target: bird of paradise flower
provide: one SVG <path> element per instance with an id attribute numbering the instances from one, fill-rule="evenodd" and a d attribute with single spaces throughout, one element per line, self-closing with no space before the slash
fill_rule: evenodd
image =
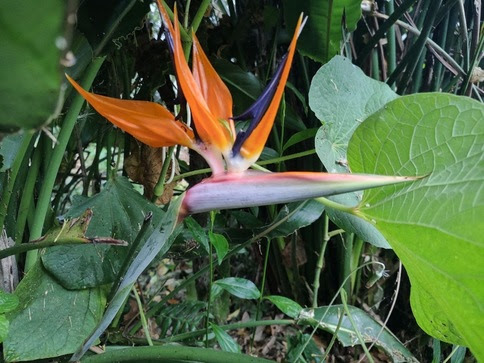
<path id="1" fill-rule="evenodd" d="M 232 97 L 227 87 L 214 69 L 193 32 L 192 69 L 190 70 L 183 51 L 177 14 L 175 4 L 173 24 L 160 0 L 157 0 L 165 30 L 166 37 L 172 55 L 179 87 L 190 107 L 194 122 L 193 130 L 160 104 L 145 101 L 123 100 L 97 95 L 86 91 L 67 75 L 68 80 L 93 108 L 115 125 L 142 142 L 153 147 L 162 147 L 178 145 L 185 146 L 197 152 L 206 160 L 212 171 L 212 176 L 190 188 L 184 196 L 180 217 L 190 214 L 219 209 L 239 208 L 291 202 L 393 184 L 416 179 L 412 177 L 354 174 L 345 174 L 310 172 L 289 172 L 273 173 L 248 170 L 257 160 L 262 152 L 274 122 L 283 94 L 296 48 L 296 44 L 305 22 L 302 14 L 299 19 L 287 53 L 282 59 L 271 81 L 253 105 L 241 115 L 232 117 Z M 240 120 L 251 120 L 246 129 L 236 132 L 234 123 Z"/>

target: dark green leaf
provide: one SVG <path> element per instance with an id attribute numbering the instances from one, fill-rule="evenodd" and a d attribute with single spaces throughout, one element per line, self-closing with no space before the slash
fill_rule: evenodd
<path id="1" fill-rule="evenodd" d="M 315 137 L 316 133 L 318 130 L 317 128 L 313 128 L 311 129 L 307 129 L 296 133 L 290 137 L 288 141 L 284 144 L 283 149 L 284 150 L 288 149 L 290 147 L 308 139 L 311 139 Z"/>
<path id="2" fill-rule="evenodd" d="M 484 222 L 484 195 L 482 186 L 484 182 L 484 105 L 469 98 L 429 93 L 401 97 L 389 103 L 381 110 L 369 117 L 355 132 L 348 147 L 348 156 L 352 170 L 356 172 L 382 174 L 427 176 L 421 180 L 403 185 L 385 187 L 365 192 L 360 207 L 361 215 L 374 223 L 386 238 L 404 264 L 411 282 L 411 303 L 413 312 L 420 326 L 429 334 L 441 340 L 470 347 L 477 359 L 484 359 L 484 316 L 481 311 L 484 301 L 484 285 L 481 280 L 484 275 Z"/>
<path id="3" fill-rule="evenodd" d="M 215 281 L 214 283 L 222 288 L 231 294 L 237 297 L 244 299 L 256 299 L 260 297 L 260 292 L 256 286 L 252 281 L 243 278 L 229 277 Z"/>
<path id="4" fill-rule="evenodd" d="M 324 206 L 320 203 L 314 200 L 306 200 L 308 201 L 291 203 L 283 207 L 272 223 L 275 223 L 291 214 L 289 218 L 275 229 L 268 234 L 269 238 L 285 237 L 295 232 L 299 229 L 308 226 L 319 218 L 324 210 Z"/>
<path id="5" fill-rule="evenodd" d="M 12 311 L 13 310 L 18 306 L 19 302 L 17 295 L 7 293 L 2 290 L 0 290 L 0 314 Z"/>
<path id="6" fill-rule="evenodd" d="M 134 32 L 136 28 L 142 26 L 142 20 L 149 11 L 150 2 L 146 1 L 130 0 L 105 0 L 101 2 L 94 0 L 83 0 L 77 12 L 78 28 L 84 34 L 95 51 L 96 55 L 100 55 L 100 50 L 103 49 L 103 53 L 114 47 L 119 38 L 123 38 Z"/>
<path id="7" fill-rule="evenodd" d="M 20 133 L 15 133 L 17 134 L 9 135 L 5 136 L 0 142 L 0 164 L 1 162 L 0 172 L 4 172 L 11 168 L 17 154 L 20 148 L 25 135 L 26 134 Z"/>
<path id="8" fill-rule="evenodd" d="M 224 236 L 220 234 L 212 233 L 214 232 L 209 232 L 209 238 L 216 251 L 219 266 L 221 264 L 224 258 L 228 251 L 229 246 L 228 242 Z"/>
<path id="9" fill-rule="evenodd" d="M 93 216 L 86 234 L 89 237 L 109 236 L 127 241 L 131 243 L 135 238 L 145 217 L 150 212 L 154 214 L 150 223 L 153 225 L 161 219 L 162 211 L 144 198 L 134 190 L 131 184 L 126 178 L 117 177 L 108 182 L 103 190 L 98 194 L 71 208 L 65 217 L 70 219 L 82 215 L 88 208 L 92 210 Z M 48 271 L 53 274 L 64 287 L 71 289 L 99 286 L 113 281 L 128 251 L 128 247 L 121 247 L 102 245 L 93 245 L 62 246 L 53 247 L 46 250 L 42 257 L 43 264 Z"/>
<path id="10" fill-rule="evenodd" d="M 273 295 L 269 296 L 264 297 L 273 303 L 280 310 L 285 314 L 294 319 L 298 317 L 303 308 L 296 302 L 288 298 L 282 296 Z"/>
<path id="11" fill-rule="evenodd" d="M 236 353 L 240 353 L 241 351 L 239 346 L 235 340 L 227 333 L 225 331 L 215 324 L 211 323 L 210 326 L 220 347 L 223 351 Z"/>
<path id="12" fill-rule="evenodd" d="M 0 129 L 35 128 L 45 123 L 50 115 L 54 113 L 59 96 L 59 91 L 61 80 L 61 72 L 59 71 L 60 51 L 56 44 L 65 40 L 60 37 L 62 33 L 62 26 L 64 22 L 65 2 L 58 0 L 45 0 L 40 7 L 38 2 L 30 0 L 22 2 L 12 1 L 2 2 L 0 16 L 0 43 L 2 47 L 0 54 L 0 107 L 2 114 L 0 121 Z"/>
<path id="13" fill-rule="evenodd" d="M 39 260 L 22 280 L 15 291 L 20 303 L 17 309 L 7 315 L 10 322 L 9 334 L 4 343 L 4 358 L 8 361 L 19 361 L 32 360 L 59 356 L 72 353 L 79 347 L 80 342 L 85 339 L 100 320 L 105 304 L 105 292 L 100 288 L 72 291 L 64 288 L 43 269 L 42 264 Z"/>
<path id="14" fill-rule="evenodd" d="M 300 52 L 319 62 L 325 63 L 335 55 L 340 53 L 341 45 L 343 38 L 343 18 L 345 21 L 344 27 L 349 31 L 354 30 L 358 21 L 361 16 L 361 0 L 284 0 L 285 19 L 291 29 L 294 29 L 297 20 L 302 11 L 309 17 L 298 42 L 298 48 Z"/>
<path id="15" fill-rule="evenodd" d="M 184 195 L 184 194 L 177 199 L 172 201 L 168 209 L 156 226 L 154 230 L 147 240 L 141 248 L 136 256 L 131 262 L 125 274 L 120 281 L 120 283 L 101 320 L 93 332 L 74 355 L 71 360 L 78 361 L 83 355 L 94 343 L 110 324 L 119 310 L 123 305 L 133 285 L 141 274 L 157 255 L 163 255 L 167 252 L 174 240 L 172 236 L 175 229 Z"/>
<path id="16" fill-rule="evenodd" d="M 0 343 L 4 341 L 6 338 L 8 334 L 9 326 L 9 322 L 4 314 L 1 314 L 0 317 Z"/>
<path id="17" fill-rule="evenodd" d="M 419 363 L 399 340 L 386 328 L 380 333 L 382 326 L 379 324 L 364 311 L 354 306 L 348 306 L 350 312 L 357 328 L 360 332 L 366 342 L 373 343 L 382 349 L 392 358 L 393 362 L 406 362 Z M 328 307 L 319 307 L 315 309 L 303 309 L 299 316 L 298 324 L 315 326 L 331 333 L 335 333 L 341 314 L 345 314 L 343 305 L 335 305 Z M 337 333 L 337 338 L 345 347 L 360 344 L 355 329 L 347 315 L 343 315 L 342 321 L 339 329 Z"/>

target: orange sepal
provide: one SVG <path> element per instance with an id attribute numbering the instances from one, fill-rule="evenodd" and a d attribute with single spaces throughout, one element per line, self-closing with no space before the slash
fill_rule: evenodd
<path id="1" fill-rule="evenodd" d="M 268 109 L 262 118 L 258 125 L 243 144 L 240 151 L 241 155 L 246 159 L 251 160 L 258 158 L 263 149 L 274 123 L 288 77 L 295 51 L 297 40 L 302 29 L 303 16 L 302 13 L 299 19 L 291 42 L 289 48 L 286 61 L 280 80 Z"/>
<path id="2" fill-rule="evenodd" d="M 86 91 L 70 77 L 66 74 L 67 78 L 72 85 L 95 110 L 115 125 L 121 129 L 147 145 L 154 147 L 171 146 L 179 144 L 190 147 L 194 144 L 194 134 L 192 130 L 181 122 L 175 120 L 175 117 L 164 107 L 156 103 L 145 101 L 123 100 L 97 95 Z"/>
<path id="3" fill-rule="evenodd" d="M 203 50 L 194 32 L 192 32 L 193 45 L 192 60 L 192 70 L 193 76 L 198 85 L 209 108 L 216 118 L 226 120 L 235 136 L 235 129 L 233 120 L 231 119 L 232 115 L 232 108 L 233 102 L 230 92 L 211 64 Z"/>
<path id="4" fill-rule="evenodd" d="M 204 143 L 213 145 L 222 151 L 226 151 L 231 147 L 233 140 L 230 129 L 225 126 L 211 111 L 203 96 L 202 91 L 194 78 L 186 61 L 180 37 L 176 5 L 174 9 L 174 27 L 171 22 L 161 0 L 157 0 L 160 12 L 163 19 L 163 23 L 167 26 L 173 42 L 173 55 L 178 81 L 191 110 L 198 134 Z"/>

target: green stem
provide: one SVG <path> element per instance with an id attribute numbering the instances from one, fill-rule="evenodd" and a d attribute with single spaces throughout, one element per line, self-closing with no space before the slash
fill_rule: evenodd
<path id="1" fill-rule="evenodd" d="M 154 188 L 153 193 L 152 201 L 154 204 L 159 197 L 163 195 L 165 189 L 165 185 L 166 175 L 168 171 L 169 165 L 171 164 L 172 158 L 175 148 L 175 146 L 170 146 L 172 147 L 169 147 L 165 157 L 165 160 L 163 162 L 162 169 L 157 183 Z"/>
<path id="2" fill-rule="evenodd" d="M 205 326 L 206 337 L 205 338 L 205 347 L 208 348 L 209 338 L 210 317 L 211 303 L 212 297 L 211 292 L 213 284 L 213 247 L 212 240 L 210 237 L 209 244 L 209 277 L 208 296 L 207 309 L 206 313 Z M 210 234 L 212 234 L 215 220 L 216 212 L 211 210 L 210 215 L 211 222 L 210 225 Z"/>
<path id="3" fill-rule="evenodd" d="M 84 244 L 91 243 L 85 238 L 79 238 L 69 237 L 67 238 L 60 238 L 55 241 L 51 240 L 46 241 L 25 243 L 16 245 L 15 246 L 0 250 L 0 260 L 7 257 L 13 255 L 17 255 L 29 251 L 33 251 L 44 248 L 53 246 L 64 245 L 80 244 Z"/>
<path id="4" fill-rule="evenodd" d="M 133 286 L 132 289 L 133 292 L 137 303 L 139 312 L 140 314 L 140 318 L 147 341 L 149 346 L 153 346 L 153 342 L 151 338 L 147 322 L 147 320 L 144 313 L 143 306 L 140 299 L 139 295 L 135 286 Z"/>
<path id="5" fill-rule="evenodd" d="M 41 157 L 43 145 L 42 137 L 37 148 L 33 150 L 32 160 L 25 183 L 18 211 L 16 228 L 15 235 L 15 244 L 21 244 L 24 233 L 28 214 L 30 207 L 34 200 L 34 191 L 35 185 L 40 167 Z"/>
<path id="6" fill-rule="evenodd" d="M 327 358 L 335 342 L 342 323 L 344 315 L 342 312 L 339 312 L 339 316 L 337 325 L 330 342 L 327 347 L 325 351 L 325 353 L 322 359 L 321 360 L 322 362 L 326 362 L 326 358 Z"/>
<path id="7" fill-rule="evenodd" d="M 41 237 L 44 223 L 50 203 L 52 193 L 58 171 L 62 161 L 63 156 L 75 124 L 84 103 L 84 98 L 78 93 L 74 98 L 67 114 L 63 122 L 61 130 L 58 138 L 58 142 L 52 154 L 46 174 L 40 190 L 38 201 L 30 236 L 30 240 L 34 240 Z M 89 89 L 99 69 L 103 63 L 104 57 L 93 59 L 87 70 L 82 85 L 84 89 Z M 25 269 L 27 271 L 33 266 L 37 258 L 37 253 L 35 251 L 27 254 Z"/>
<path id="8" fill-rule="evenodd" d="M 367 358 L 370 363 L 374 363 L 374 361 L 365 343 L 365 341 L 349 310 L 347 303 L 347 296 L 345 290 L 341 290 L 340 295 L 341 293 L 341 299 L 347 316 L 351 323 L 363 349 Z"/>
<path id="9" fill-rule="evenodd" d="M 352 294 L 351 283 L 353 278 L 347 279 L 348 276 L 354 276 L 351 274 L 352 268 L 352 256 L 354 237 L 354 233 L 350 233 L 346 232 L 345 237 L 344 244 L 342 245 L 343 251 L 343 258 L 342 271 L 341 280 L 347 281 L 344 286 L 344 290 L 350 298 Z"/>
<path id="10" fill-rule="evenodd" d="M 355 207 L 350 207 L 333 201 L 324 197 L 318 197 L 320 198 L 315 198 L 315 200 L 327 207 L 337 210 L 345 212 L 353 215 L 357 215 L 356 210 L 355 212 Z"/>
<path id="11" fill-rule="evenodd" d="M 255 321 L 259 320 L 260 316 L 260 310 L 263 298 L 264 298 L 265 285 L 266 279 L 266 275 L 270 251 L 271 239 L 267 239 L 266 253 L 265 253 L 263 269 L 262 279 L 260 291 L 261 292 L 257 303 L 256 312 L 256 316 Z M 252 351 L 256 331 L 254 330 L 251 336 L 250 346 L 249 348 L 249 352 Z"/>
<path id="12" fill-rule="evenodd" d="M 234 330 L 246 328 L 252 328 L 260 326 L 281 325 L 290 325 L 295 324 L 295 321 L 291 319 L 277 319 L 275 320 L 266 320 L 241 322 L 223 325 L 219 326 L 222 330 Z M 178 334 L 170 337 L 161 339 L 154 342 L 169 343 L 193 339 L 206 334 L 205 329 L 200 329 L 195 331 Z"/>
<path id="13" fill-rule="evenodd" d="M 410 81 L 417 66 L 419 58 L 422 56 L 423 51 L 434 25 L 434 21 L 438 12 L 438 9 L 441 4 L 442 0 L 433 0 L 428 11 L 428 15 L 421 32 L 411 49 L 400 62 L 394 71 L 387 80 L 387 84 L 392 85 L 401 75 L 404 83 L 403 90 Z M 405 71 L 402 76 L 403 69 Z"/>
<path id="14" fill-rule="evenodd" d="M 329 218 L 326 212 L 324 215 L 323 234 L 323 239 L 321 245 L 317 262 L 316 267 L 313 285 L 313 298 L 312 307 L 315 308 L 318 306 L 318 293 L 320 285 L 320 277 L 324 264 L 324 257 L 326 248 L 330 238 L 328 231 L 329 227 Z"/>
<path id="15" fill-rule="evenodd" d="M 380 39 L 384 37 L 386 33 L 403 14 L 411 7 L 412 7 L 417 0 L 404 0 L 400 5 L 387 19 L 379 28 L 375 33 L 370 39 L 368 43 L 363 49 L 360 53 L 360 55 L 358 58 L 358 64 L 361 65 L 366 59 Z"/>
<path id="16" fill-rule="evenodd" d="M 134 362 L 152 362 L 157 361 L 162 362 L 187 361 L 191 361 L 213 363 L 219 363 L 236 362 L 245 363 L 272 362 L 268 360 L 238 353 L 225 352 L 220 350 L 199 348 L 184 346 L 155 346 L 151 347 L 131 347 L 123 349 L 117 349 L 108 351 L 102 354 L 85 357 L 82 362 L 89 363 Z"/>
<path id="17" fill-rule="evenodd" d="M 208 8 L 211 4 L 211 0 L 203 0 L 198 9 L 192 21 L 191 26 L 192 29 L 194 33 L 196 33 L 206 12 Z"/>
<path id="18" fill-rule="evenodd" d="M 387 30 L 387 39 L 388 45 L 387 49 L 388 63 L 388 74 L 392 74 L 396 67 L 396 45 L 395 26 L 393 25 Z M 394 7 L 394 0 L 388 0 L 385 4 L 387 14 L 393 14 L 395 10 Z"/>
<path id="19" fill-rule="evenodd" d="M 19 149 L 16 156 L 9 173 L 7 171 L 7 181 L 6 185 L 3 190 L 0 203 L 0 228 L 3 228 L 10 200 L 14 187 L 16 179 L 23 161 L 29 148 L 34 133 L 26 132 L 24 136 Z"/>

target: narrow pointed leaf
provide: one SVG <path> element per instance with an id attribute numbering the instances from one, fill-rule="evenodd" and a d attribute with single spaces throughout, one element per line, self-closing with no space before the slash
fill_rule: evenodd
<path id="1" fill-rule="evenodd" d="M 183 212 L 189 214 L 221 209 L 241 208 L 299 201 L 318 197 L 383 186 L 414 180 L 415 178 L 409 177 L 355 174 L 338 174 L 303 172 L 270 173 L 247 171 L 242 173 L 227 174 L 206 179 L 189 190 L 184 201 Z"/>
<path id="2" fill-rule="evenodd" d="M 73 86 L 89 103 L 92 107 L 112 123 L 144 143 L 153 147 L 172 146 L 178 144 L 190 147 L 193 143 L 194 135 L 192 130 L 182 123 L 175 120 L 175 117 L 164 107 L 156 103 L 146 101 L 124 100 L 97 95 L 86 91 L 70 77 L 66 76 Z"/>
<path id="3" fill-rule="evenodd" d="M 72 356 L 71 361 L 78 361 L 102 334 L 112 321 L 119 310 L 122 306 L 130 291 L 133 284 L 150 263 L 157 255 L 166 253 L 170 247 L 173 240 L 171 236 L 175 229 L 179 209 L 184 196 L 183 195 L 171 203 L 167 211 L 156 228 L 135 257 L 130 264 L 114 296 L 110 302 L 105 312 L 103 317 L 91 335 L 82 344 L 76 353 Z"/>

